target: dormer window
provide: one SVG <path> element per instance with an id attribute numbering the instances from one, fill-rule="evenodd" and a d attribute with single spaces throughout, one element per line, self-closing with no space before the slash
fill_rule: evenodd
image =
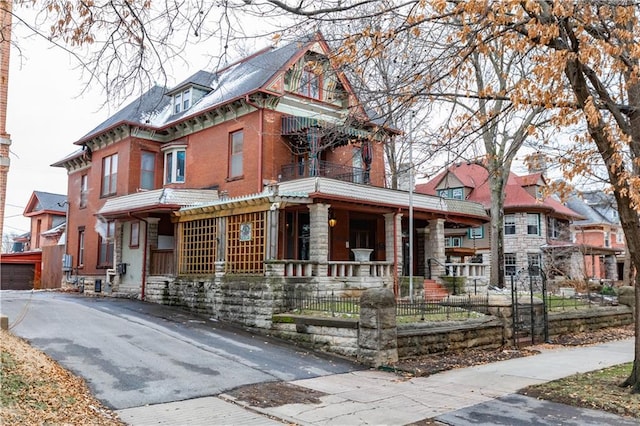
<path id="1" fill-rule="evenodd" d="M 181 112 L 185 111 L 189 109 L 191 105 L 191 99 L 192 97 L 191 88 L 178 93 L 173 96 L 174 114 L 177 114 Z"/>

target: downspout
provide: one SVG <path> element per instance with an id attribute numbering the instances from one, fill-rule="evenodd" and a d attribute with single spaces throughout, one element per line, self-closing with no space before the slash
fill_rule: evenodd
<path id="1" fill-rule="evenodd" d="M 130 212 L 128 215 L 145 223 L 145 237 L 143 249 L 143 264 L 141 281 L 141 300 L 144 301 L 145 299 L 146 284 L 147 268 L 147 262 L 148 262 L 147 258 L 148 236 L 148 230 L 149 224 L 146 219 L 135 215 Z"/>
<path id="2" fill-rule="evenodd" d="M 259 135 L 258 156 L 258 193 L 262 192 L 263 188 L 263 161 L 264 163 L 263 154 L 263 119 L 264 121 L 263 112 L 263 108 L 259 107 L 255 102 L 251 101 L 248 94 L 244 96 L 247 104 L 256 108 L 259 112 L 259 122 L 258 131 Z"/>

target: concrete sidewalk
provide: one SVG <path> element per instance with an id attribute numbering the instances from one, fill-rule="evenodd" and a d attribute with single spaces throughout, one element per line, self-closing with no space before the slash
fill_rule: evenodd
<path id="1" fill-rule="evenodd" d="M 273 417 L 285 423 L 305 425 L 405 425 L 432 418 L 447 424 L 460 425 L 474 424 L 545 425 L 569 424 L 584 425 L 637 425 L 638 421 L 592 410 L 578 409 L 512 394 L 524 387 L 557 379 L 577 373 L 595 370 L 633 360 L 633 339 L 591 346 L 543 350 L 542 354 L 473 367 L 448 371 L 427 377 L 406 379 L 392 373 L 373 370 L 355 372 L 295 381 L 289 383 L 327 393 L 320 404 L 293 404 L 263 409 L 245 406 L 244 419 L 229 417 L 240 408 L 230 396 L 220 394 L 215 404 L 210 404 L 211 410 L 191 410 L 186 407 L 206 398 L 173 404 L 172 412 L 181 411 L 184 415 L 176 422 L 163 422 L 164 405 L 152 407 L 141 407 L 118 412 L 122 419 L 132 425 L 157 424 L 275 424 Z"/>

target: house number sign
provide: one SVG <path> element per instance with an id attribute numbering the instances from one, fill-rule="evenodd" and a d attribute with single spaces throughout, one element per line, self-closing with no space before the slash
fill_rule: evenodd
<path id="1" fill-rule="evenodd" d="M 250 223 L 242 223 L 240 226 L 240 233 L 239 240 L 242 241 L 251 241 L 252 239 L 252 224 Z"/>

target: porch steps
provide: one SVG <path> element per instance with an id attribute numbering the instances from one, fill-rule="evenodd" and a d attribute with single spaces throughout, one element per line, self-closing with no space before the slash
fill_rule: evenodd
<path id="1" fill-rule="evenodd" d="M 426 301 L 431 302 L 440 301 L 448 296 L 448 292 L 445 287 L 441 285 L 434 280 L 430 279 L 424 279 L 424 297 Z"/>

